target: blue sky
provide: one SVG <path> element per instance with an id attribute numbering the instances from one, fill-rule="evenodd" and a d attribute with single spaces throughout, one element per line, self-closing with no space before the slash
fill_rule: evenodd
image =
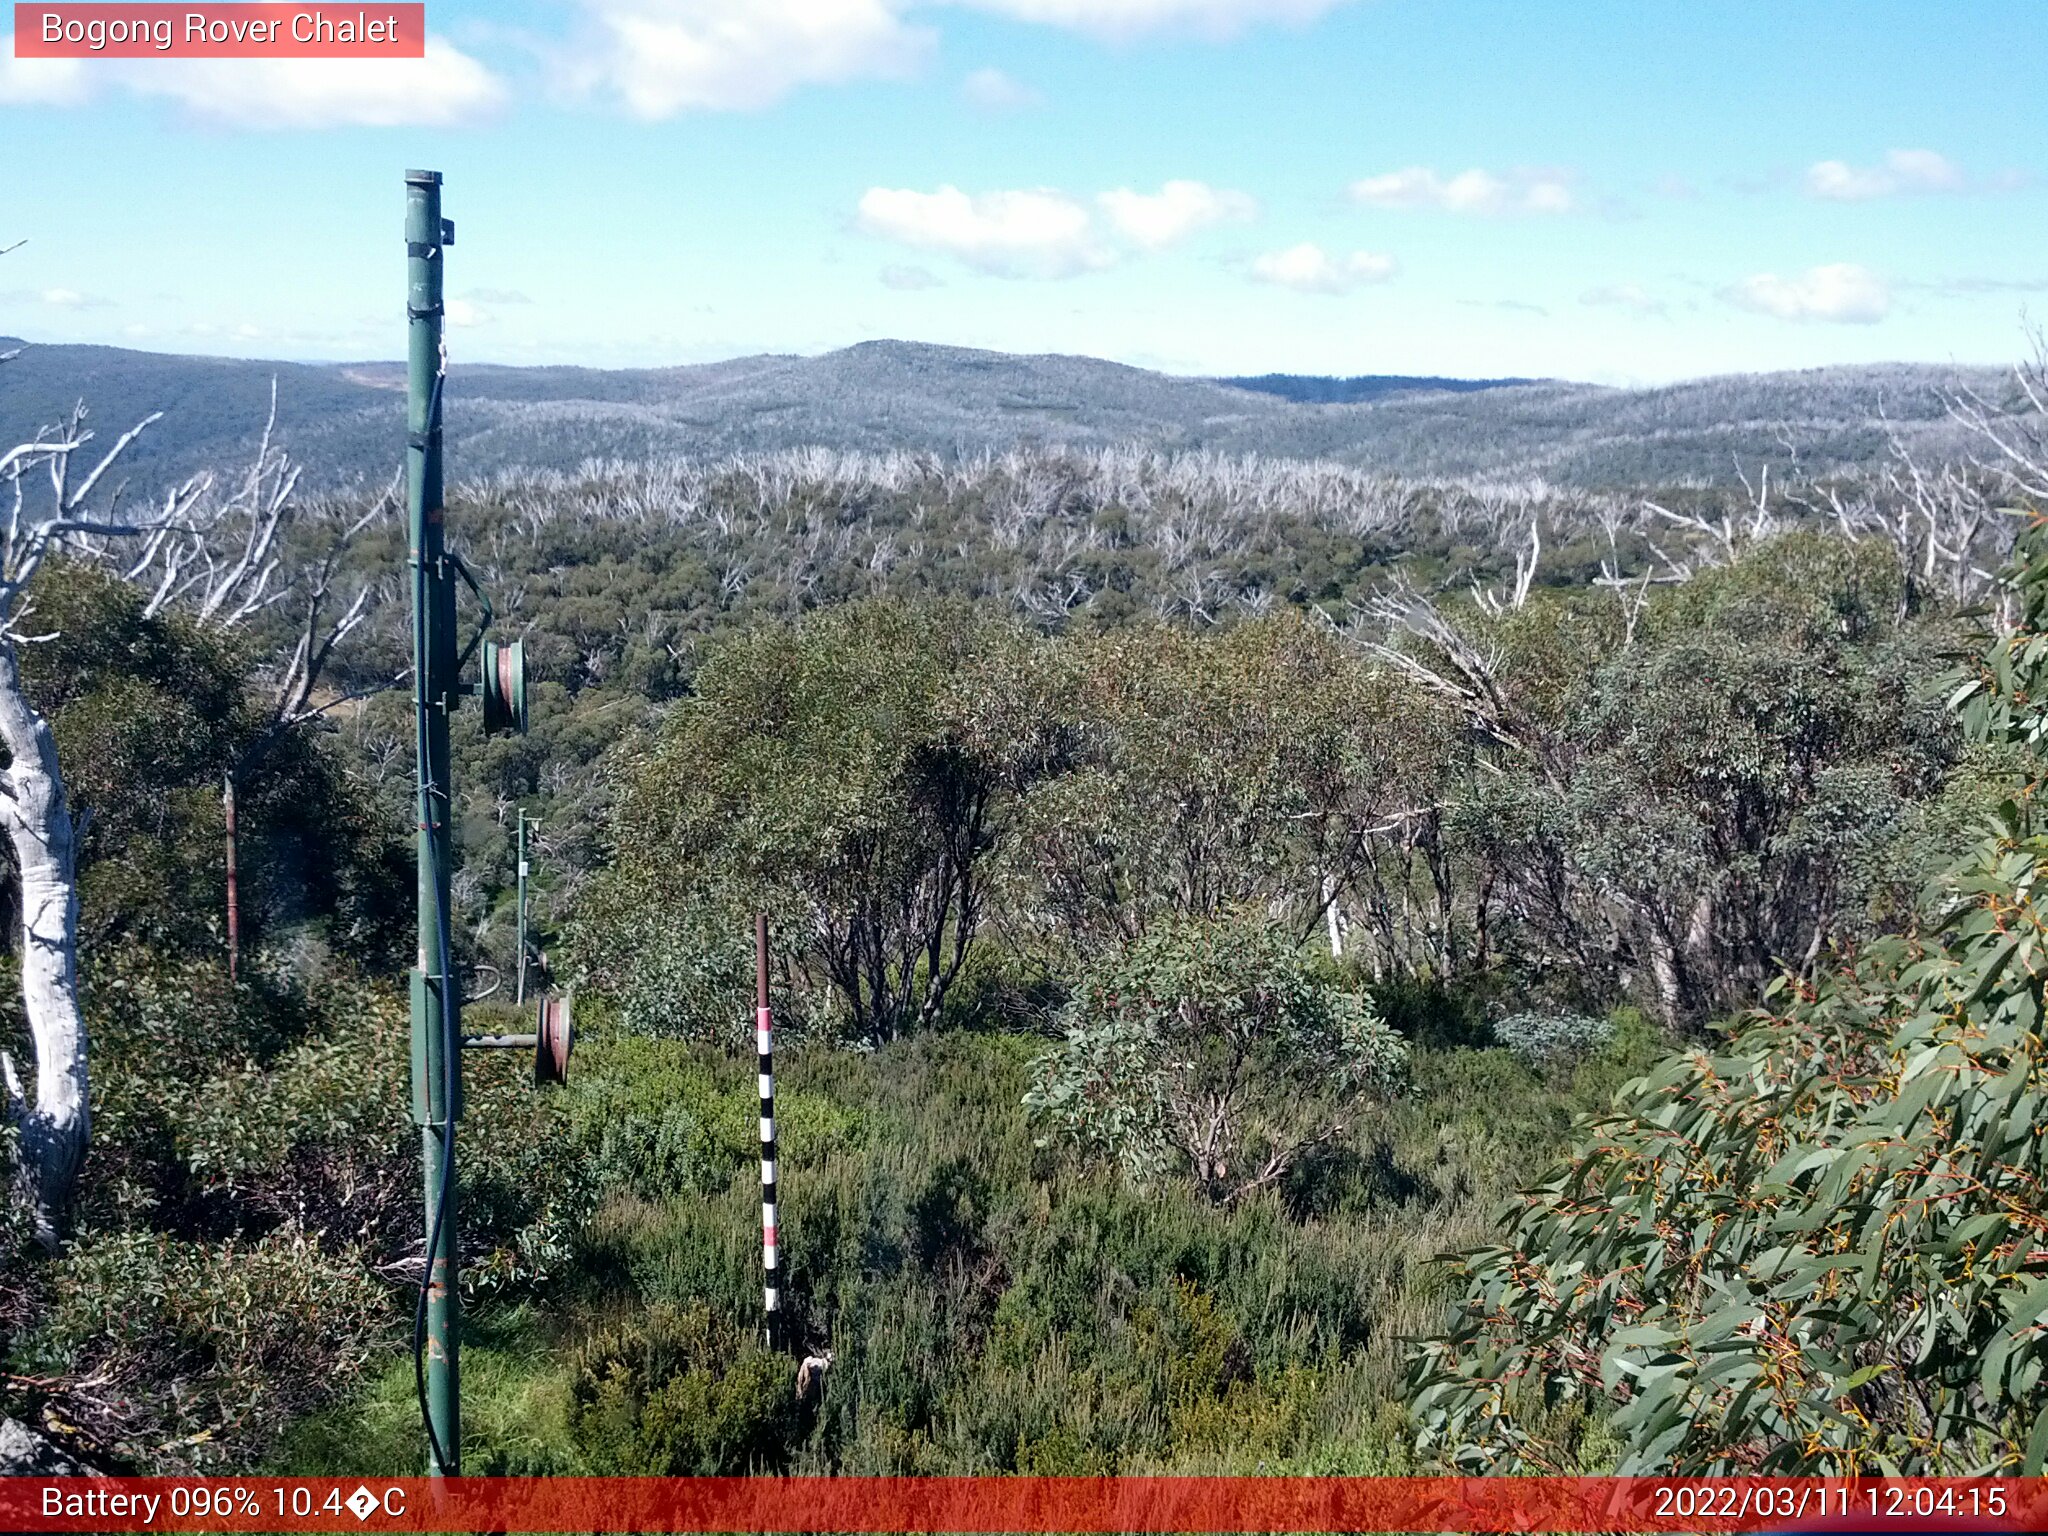
<path id="1" fill-rule="evenodd" d="M 441 168 L 460 238 L 449 265 L 461 360 L 641 365 L 832 348 L 881 335 L 1025 351 L 1078 351 L 1177 372 L 1532 374 L 1620 382 L 1882 359 L 2003 363 L 2024 350 L 2026 313 L 2048 311 L 2048 121 L 2019 85 L 2021 62 L 2048 56 L 2048 7 L 2038 0 L 1647 3 L 1641 0 L 1035 0 L 430 0 L 426 61 L 19 61 L 0 56 L 0 248 L 0 333 L 166 350 L 309 358 L 391 357 L 402 347 L 401 171 Z"/>

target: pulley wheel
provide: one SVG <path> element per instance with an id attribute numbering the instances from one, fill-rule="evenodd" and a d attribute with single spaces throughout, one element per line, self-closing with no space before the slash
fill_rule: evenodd
<path id="1" fill-rule="evenodd" d="M 574 1036 L 572 998 L 543 995 L 538 1004 L 534 1069 L 534 1080 L 537 1085 L 565 1083 Z"/>
<path id="2" fill-rule="evenodd" d="M 513 641 L 507 644 L 488 641 L 483 644 L 481 689 L 484 728 L 487 734 L 526 733 L 528 726 L 527 685 L 523 641 Z"/>

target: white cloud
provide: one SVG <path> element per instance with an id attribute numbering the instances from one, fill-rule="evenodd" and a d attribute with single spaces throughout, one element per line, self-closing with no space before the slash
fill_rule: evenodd
<path id="1" fill-rule="evenodd" d="M 771 105 L 799 86 L 864 78 L 901 78 L 920 68 L 933 47 L 932 33 L 904 23 L 893 0 L 582 0 L 589 27 L 583 46 L 563 72 L 572 90 L 614 95 L 633 116 L 650 121 L 693 110 L 745 110 Z"/>
<path id="2" fill-rule="evenodd" d="M 449 324 L 458 328 L 471 328 L 491 323 L 495 317 L 489 310 L 470 300 L 458 297 L 446 299 L 445 312 Z"/>
<path id="3" fill-rule="evenodd" d="M 114 301 L 64 286 L 55 286 L 42 289 L 12 289 L 0 291 L 0 303 L 39 304 L 47 307 L 72 310 L 114 308 Z"/>
<path id="4" fill-rule="evenodd" d="M 177 100 L 196 117 L 242 129 L 311 129 L 344 126 L 446 126 L 474 119 L 500 105 L 505 94 L 502 84 L 484 65 L 440 38 L 429 37 L 422 59 L 278 59 L 60 60 L 15 60 L 0 53 L 0 104 L 79 105 L 104 88 Z"/>
<path id="5" fill-rule="evenodd" d="M 505 98 L 504 86 L 483 64 L 441 39 L 429 37 L 422 59 L 211 59 L 180 61 L 138 61 L 127 65 L 122 84 L 137 92 L 174 97 L 196 116 L 240 128 L 316 129 L 343 126 L 449 126 L 473 120 L 497 108 Z"/>
<path id="6" fill-rule="evenodd" d="M 1145 194 L 1124 188 L 1102 193 L 1097 200 L 1120 235 L 1144 249 L 1157 250 L 1173 245 L 1202 229 L 1224 222 L 1247 222 L 1257 217 L 1257 202 L 1242 192 L 1216 189 L 1196 180 L 1167 181 L 1157 193 Z"/>
<path id="7" fill-rule="evenodd" d="M 1348 191 L 1353 201 L 1369 206 L 1408 209 L 1429 209 L 1476 214 L 1559 214 L 1574 211 L 1576 204 L 1569 176 L 1559 171 L 1517 170 L 1502 176 L 1476 167 L 1445 178 L 1430 168 L 1416 166 L 1354 181 Z"/>
<path id="8" fill-rule="evenodd" d="M 1251 269 L 1254 279 L 1302 292 L 1335 295 L 1348 293 L 1361 285 L 1384 281 L 1393 276 L 1399 266 L 1391 256 L 1359 250 L 1343 256 L 1334 256 L 1313 243 L 1303 243 L 1286 249 L 1262 254 L 1253 260 Z"/>
<path id="9" fill-rule="evenodd" d="M 931 192 L 875 187 L 863 194 L 858 207 L 858 225 L 867 232 L 913 248 L 946 253 L 979 270 L 1006 277 L 1065 277 L 1106 266 L 1114 259 L 1099 246 L 1089 208 L 1067 194 L 1049 189 L 996 191 L 972 196 L 949 184 Z"/>
<path id="10" fill-rule="evenodd" d="M 1965 178 L 1956 165 L 1941 154 L 1927 150 L 1892 150 L 1887 157 L 1887 165 L 1906 185 L 1931 190 L 1948 190 L 1962 186 Z"/>
<path id="11" fill-rule="evenodd" d="M 610 99 L 641 120 L 662 120 L 684 112 L 746 110 L 770 106 L 800 87 L 865 79 L 902 79 L 916 74 L 934 55 L 938 34 L 911 16 L 962 7 L 1115 40 L 1164 31 L 1227 38 L 1264 23 L 1306 24 L 1354 0 L 575 0 L 580 21 L 568 35 L 540 43 L 516 30 L 480 25 L 471 35 L 521 39 L 548 60 L 551 83 L 567 96 Z M 239 127 L 436 126 L 467 120 L 501 103 L 507 91 L 485 66 L 441 39 L 429 38 L 427 60 L 211 60 L 85 61 L 11 58 L 11 37 L 0 38 L 0 105 L 78 105 L 110 87 L 179 99 L 197 115 Z M 967 74 L 960 87 L 966 99 L 984 110 L 1007 111 L 1040 104 L 1040 92 L 993 67 Z"/>
<path id="12" fill-rule="evenodd" d="M 1008 277 L 1063 278 L 1115 264 L 1119 254 L 1104 238 L 1104 223 L 1129 246 L 1147 252 L 1164 250 L 1209 226 L 1256 217 L 1257 205 L 1249 196 L 1191 180 L 1174 180 L 1147 194 L 1126 188 L 1102 192 L 1090 203 L 1057 189 L 1041 188 L 970 194 L 948 184 L 933 191 L 871 187 L 858 202 L 858 224 L 866 232 L 915 249 L 946 253 L 981 271 Z M 936 280 L 922 268 L 890 268 L 882 278 L 891 287 L 931 286 Z"/>
<path id="13" fill-rule="evenodd" d="M 1022 110 L 1042 105 L 1044 99 L 1041 93 L 997 68 L 987 67 L 971 71 L 961 82 L 961 95 L 972 105 L 986 112 L 1002 112 Z"/>
<path id="14" fill-rule="evenodd" d="M 919 291 L 944 286 L 943 281 L 925 267 L 908 264 L 891 264 L 880 272 L 880 280 L 884 286 L 899 291 Z"/>
<path id="15" fill-rule="evenodd" d="M 1961 191 L 1968 183 L 1960 168 L 1942 154 L 1928 150 L 1895 149 L 1887 153 L 1882 166 L 1858 168 L 1840 160 L 1821 161 L 1808 168 L 1805 187 L 1812 197 L 1836 201 L 1860 201 L 1896 195 Z"/>
<path id="16" fill-rule="evenodd" d="M 2032 293 L 2048 291 L 2048 278 L 1999 278 L 1979 276 L 1899 283 L 1899 287 L 1951 296 L 1968 296 L 2013 293 Z"/>
<path id="17" fill-rule="evenodd" d="M 1118 40 L 1158 31 L 1191 32 L 1215 38 L 1228 38 L 1263 23 L 1303 24 L 1315 20 L 1351 0 L 952 0 L 958 4 L 1028 22 L 1056 26 Z"/>
<path id="18" fill-rule="evenodd" d="M 1867 269 L 1847 262 L 1818 266 L 1790 279 L 1771 273 L 1756 274 L 1724 291 L 1724 297 L 1740 307 L 1786 320 L 1844 323 L 1874 323 L 1890 311 L 1890 292 L 1884 280 Z"/>
<path id="19" fill-rule="evenodd" d="M 0 105 L 75 105 L 87 99 L 91 93 L 86 61 L 66 58 L 17 58 L 13 56 L 13 36 L 11 32 L 0 35 Z"/>
<path id="20" fill-rule="evenodd" d="M 1620 308 L 1641 316 L 1666 316 L 1670 311 L 1666 302 L 1655 297 L 1640 285 L 1632 282 L 1606 285 L 1591 289 L 1582 294 L 1580 302 L 1588 306 Z"/>

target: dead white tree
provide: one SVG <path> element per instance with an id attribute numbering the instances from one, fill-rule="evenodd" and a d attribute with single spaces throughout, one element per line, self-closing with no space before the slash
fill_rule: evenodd
<path id="1" fill-rule="evenodd" d="M 1517 549 L 1515 579 L 1511 587 L 1498 590 L 1482 587 L 1476 579 L 1471 583 L 1472 593 L 1480 609 L 1492 617 L 1498 618 L 1507 612 L 1518 610 L 1525 606 L 1535 577 L 1538 572 L 1541 556 L 1540 518 L 1532 512 L 1529 523 L 1527 545 Z"/>
<path id="2" fill-rule="evenodd" d="M 19 952 L 21 997 L 32 1044 L 34 1087 L 26 1087 L 13 1057 L 0 1051 L 7 1112 L 17 1134 L 15 1184 L 41 1244 L 54 1249 L 62 1237 L 89 1137 L 89 1047 L 78 986 L 76 848 L 84 822 L 73 822 L 52 726 L 26 693 L 20 666 L 21 646 L 54 637 L 33 632 L 29 587 L 53 550 L 104 551 L 117 541 L 141 540 L 144 550 L 175 534 L 195 495 L 191 484 L 172 490 L 153 515 L 122 522 L 113 515 L 118 493 L 108 493 L 104 510 L 94 511 L 109 472 L 155 416 L 128 431 L 75 482 L 72 468 L 93 438 L 76 411 L 65 426 L 0 454 L 0 667 L 0 740 L 10 759 L 0 778 L 0 816 L 16 865 L 20 911 Z"/>
<path id="3" fill-rule="evenodd" d="M 1468 625 L 1455 620 L 1429 596 L 1417 590 L 1403 574 L 1356 609 L 1351 632 L 1368 656 L 1430 693 L 1449 701 L 1469 725 L 1512 753 L 1525 757 L 1547 779 L 1558 784 L 1557 769 L 1546 751 L 1542 733 L 1531 726 L 1507 684 L 1505 649 L 1485 632 L 1485 621 Z M 1368 638 L 1376 628 L 1385 639 Z"/>
<path id="4" fill-rule="evenodd" d="M 2008 404 L 1988 400 L 1979 392 L 1967 390 L 1949 400 L 1949 413 L 1977 445 L 1972 461 L 1986 473 L 1995 475 L 2008 496 L 2037 510 L 2048 504 L 2048 337 L 2039 331 L 2032 334 L 2032 356 L 2013 370 L 2014 399 Z"/>

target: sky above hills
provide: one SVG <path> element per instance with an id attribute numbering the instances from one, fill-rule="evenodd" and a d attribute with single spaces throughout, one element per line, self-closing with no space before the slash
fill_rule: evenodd
<path id="1" fill-rule="evenodd" d="M 429 0 L 430 53 L 424 61 L 18 61 L 0 44 L 0 248 L 0 333 L 165 350 L 316 359 L 395 356 L 402 348 L 401 172 L 414 164 L 442 169 L 460 238 L 450 257 L 451 353 L 467 361 L 661 365 L 760 352 L 815 352 L 882 335 L 1006 350 L 1080 352 L 1182 373 L 1308 372 L 1558 376 L 1613 383 L 1880 359 L 2000 363 L 2024 350 L 2027 307 L 2048 308 L 2048 122 L 2015 83 L 2015 64 L 2048 53 L 2048 5 L 2020 0 L 1937 7 L 1897 0 L 1792 0 L 1649 6 L 1624 0 Z"/>

